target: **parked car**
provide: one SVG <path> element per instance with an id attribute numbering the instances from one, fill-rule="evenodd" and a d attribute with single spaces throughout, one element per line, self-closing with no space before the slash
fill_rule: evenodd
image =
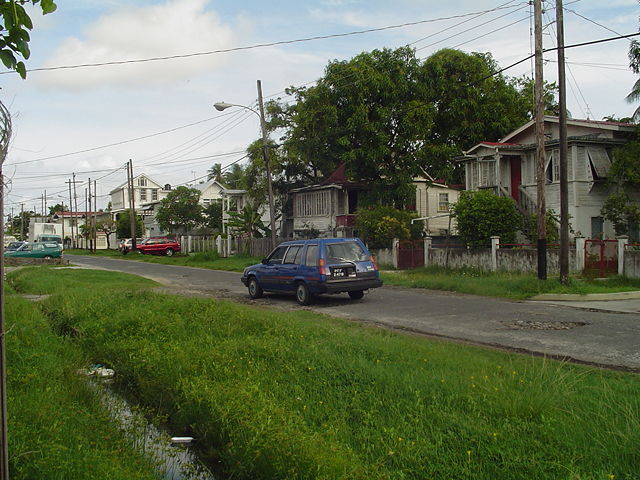
<path id="1" fill-rule="evenodd" d="M 152 237 L 142 241 L 140 245 L 137 246 L 137 251 L 142 254 L 156 254 L 170 256 L 181 251 L 180 244 L 174 239 L 166 237 Z"/>
<path id="2" fill-rule="evenodd" d="M 377 266 L 372 256 L 362 241 L 357 238 L 325 238 L 309 240 L 288 241 L 279 245 L 261 263 L 245 268 L 241 280 L 248 289 L 249 295 L 253 299 L 261 297 L 265 291 L 294 293 L 298 302 L 303 306 L 311 303 L 314 295 L 327 293 L 331 294 L 347 292 L 352 299 L 362 299 L 365 290 L 382 286 Z"/>
<path id="3" fill-rule="evenodd" d="M 130 238 L 120 240 L 118 245 L 118 249 L 122 254 L 126 254 L 130 252 L 132 248 L 132 241 L 133 240 Z M 142 243 L 143 239 L 141 238 L 137 238 L 136 241 L 136 246 Z"/>
<path id="4" fill-rule="evenodd" d="M 63 254 L 62 246 L 54 242 L 40 242 L 36 243 L 25 243 L 16 250 L 14 251 L 6 251 L 4 254 L 5 257 L 36 258 L 50 259 L 53 258 L 61 258 Z"/>
<path id="5" fill-rule="evenodd" d="M 5 251 L 13 251 L 17 250 L 23 245 L 28 242 L 22 241 L 12 241 L 6 246 Z"/>

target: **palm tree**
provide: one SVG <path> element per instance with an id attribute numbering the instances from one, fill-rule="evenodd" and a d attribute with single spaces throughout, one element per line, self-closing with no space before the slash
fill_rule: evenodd
<path id="1" fill-rule="evenodd" d="M 222 172 L 222 165 L 219 163 L 215 163 L 211 168 L 207 170 L 207 181 L 214 179 L 215 180 L 219 182 L 221 182 L 223 177 Z"/>
<path id="2" fill-rule="evenodd" d="M 632 71 L 637 74 L 640 74 L 640 42 L 633 40 L 630 45 L 628 55 L 630 62 L 629 66 Z M 640 78 L 634 84 L 631 91 L 626 98 L 627 102 L 634 103 L 640 100 Z M 634 112 L 633 119 L 640 122 L 640 105 Z"/>

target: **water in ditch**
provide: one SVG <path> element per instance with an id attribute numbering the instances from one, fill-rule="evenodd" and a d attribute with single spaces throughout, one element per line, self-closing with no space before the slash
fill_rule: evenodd
<path id="1" fill-rule="evenodd" d="M 189 447 L 189 437 L 173 437 L 165 431 L 151 423 L 142 413 L 135 411 L 125 399 L 114 390 L 112 380 L 91 378 L 88 383 L 100 396 L 102 403 L 119 427 L 132 442 L 137 450 L 141 451 L 150 458 L 162 476 L 163 480 L 217 480 L 211 472 L 197 457 Z"/>

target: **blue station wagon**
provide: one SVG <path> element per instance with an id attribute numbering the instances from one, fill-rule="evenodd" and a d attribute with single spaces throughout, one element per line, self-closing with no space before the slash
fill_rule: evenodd
<path id="1" fill-rule="evenodd" d="M 246 268 L 241 279 L 252 299 L 260 298 L 264 292 L 285 292 L 294 293 L 298 302 L 302 305 L 310 304 L 314 295 L 327 293 L 331 294 L 347 292 L 352 299 L 362 299 L 365 290 L 382 286 L 377 266 L 373 258 L 362 241 L 357 238 L 324 238 L 309 240 L 288 241 L 279 245 L 261 263 Z"/>

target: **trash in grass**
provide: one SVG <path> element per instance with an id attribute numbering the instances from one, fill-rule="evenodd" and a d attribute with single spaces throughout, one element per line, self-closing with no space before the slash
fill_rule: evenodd
<path id="1" fill-rule="evenodd" d="M 89 376 L 94 376 L 102 378 L 110 378 L 115 375 L 115 371 L 112 369 L 104 367 L 102 364 L 94 364 L 85 370 L 81 370 L 79 373 Z"/>
<path id="2" fill-rule="evenodd" d="M 193 437 L 171 437 L 171 443 L 174 444 L 187 444 L 191 443 L 194 439 Z"/>

